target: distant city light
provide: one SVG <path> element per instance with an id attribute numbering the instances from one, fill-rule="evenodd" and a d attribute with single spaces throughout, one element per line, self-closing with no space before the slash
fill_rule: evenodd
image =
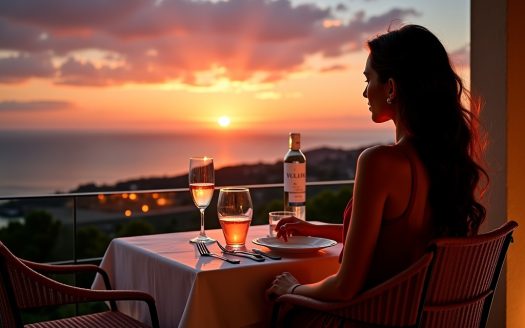
<path id="1" fill-rule="evenodd" d="M 130 217 L 132 215 L 132 211 L 128 209 L 124 211 L 124 215 L 127 217 Z"/>
<path id="2" fill-rule="evenodd" d="M 132 192 L 129 196 L 129 199 L 132 200 L 136 200 L 137 198 L 137 194 L 133 193 Z"/>
<path id="3" fill-rule="evenodd" d="M 149 206 L 145 204 L 141 207 L 142 212 L 147 213 L 149 210 Z"/>

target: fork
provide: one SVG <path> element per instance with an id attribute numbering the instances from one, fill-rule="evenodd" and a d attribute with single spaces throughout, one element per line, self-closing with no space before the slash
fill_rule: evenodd
<path id="1" fill-rule="evenodd" d="M 245 257 L 253 260 L 258 262 L 262 262 L 266 260 L 260 255 L 246 251 L 238 250 L 230 250 L 226 249 L 223 245 L 221 245 L 219 241 L 215 241 L 224 254 L 228 254 L 236 256 Z"/>
<path id="2" fill-rule="evenodd" d="M 196 242 L 197 248 L 201 256 L 203 256 L 214 257 L 228 262 L 234 264 L 238 264 L 241 262 L 238 260 L 232 260 L 214 253 L 211 253 L 205 244 L 203 243 L 198 242 L 197 244 Z"/>

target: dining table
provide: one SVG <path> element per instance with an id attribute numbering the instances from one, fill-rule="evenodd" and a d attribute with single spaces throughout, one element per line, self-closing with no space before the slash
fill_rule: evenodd
<path id="1" fill-rule="evenodd" d="M 280 261 L 267 258 L 261 262 L 246 258 L 225 254 L 228 258 L 241 260 L 237 265 L 216 258 L 200 256 L 195 244 L 189 242 L 198 232 L 193 231 L 115 238 L 110 243 L 100 265 L 108 274 L 113 288 L 120 290 L 141 290 L 155 297 L 160 327 L 269 327 L 273 302 L 266 297 L 265 292 L 277 275 L 286 272 L 291 272 L 302 284 L 315 282 L 335 273 L 339 267 L 338 258 L 342 247 L 340 243 L 330 247 L 314 250 L 269 248 L 254 243 L 254 239 L 268 237 L 268 225 L 258 225 L 249 227 L 245 250 L 259 249 L 270 254 L 281 256 Z M 147 306 L 144 302 L 130 301 L 118 302 L 118 310 L 146 324 L 150 324 L 150 314 Z M 206 231 L 207 235 L 224 244 L 224 237 L 220 229 Z M 91 286 L 95 289 L 105 289 L 102 279 L 98 274 Z M 207 244 L 210 251 L 222 255 L 218 244 Z"/>

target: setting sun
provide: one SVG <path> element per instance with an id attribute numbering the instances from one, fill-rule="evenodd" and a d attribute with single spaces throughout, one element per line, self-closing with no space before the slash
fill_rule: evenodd
<path id="1" fill-rule="evenodd" d="M 229 117 L 225 116 L 221 116 L 218 120 L 218 124 L 222 127 L 226 127 L 229 126 L 231 121 Z"/>

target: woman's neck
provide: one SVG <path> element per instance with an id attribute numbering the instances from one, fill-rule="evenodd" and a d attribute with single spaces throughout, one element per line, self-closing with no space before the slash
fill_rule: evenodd
<path id="1" fill-rule="evenodd" d="M 395 135 L 396 133 L 396 143 L 399 143 L 408 136 L 408 134 L 406 130 L 399 124 L 395 124 L 396 128 Z"/>
<path id="2" fill-rule="evenodd" d="M 397 108 L 395 117 L 392 120 L 395 126 L 395 144 L 399 143 L 404 139 L 406 139 L 409 135 L 408 131 L 407 130 L 404 126 L 403 121 L 400 119 L 399 114 L 399 108 L 398 110 Z"/>

